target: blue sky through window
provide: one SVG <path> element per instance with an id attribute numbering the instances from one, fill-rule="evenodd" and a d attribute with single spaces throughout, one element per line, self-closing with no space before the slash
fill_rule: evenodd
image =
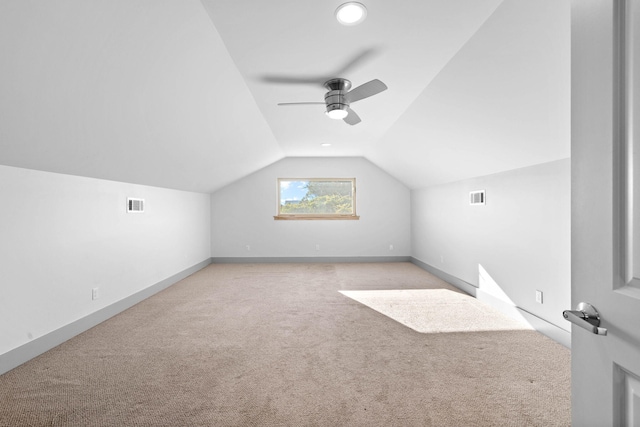
<path id="1" fill-rule="evenodd" d="M 281 203 L 292 200 L 300 200 L 306 195 L 307 191 L 306 186 L 308 185 L 308 181 L 280 181 L 280 199 Z"/>

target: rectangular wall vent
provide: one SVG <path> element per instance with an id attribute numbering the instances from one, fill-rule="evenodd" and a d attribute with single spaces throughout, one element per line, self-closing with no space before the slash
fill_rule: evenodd
<path id="1" fill-rule="evenodd" d="M 485 205 L 485 190 L 477 190 L 479 191 L 474 191 L 470 192 L 470 205 Z"/>
<path id="2" fill-rule="evenodd" d="M 144 199 L 132 198 L 127 198 L 127 212 L 132 213 L 143 213 L 144 211 Z"/>

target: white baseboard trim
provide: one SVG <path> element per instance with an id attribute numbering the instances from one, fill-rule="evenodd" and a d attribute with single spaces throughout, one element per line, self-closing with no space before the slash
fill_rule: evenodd
<path id="1" fill-rule="evenodd" d="M 551 339 L 563 345 L 569 349 L 571 349 L 571 332 L 561 328 L 523 309 L 516 307 L 528 323 L 537 331 Z"/>
<path id="2" fill-rule="evenodd" d="M 529 324 L 532 328 L 569 349 L 571 348 L 571 332 L 564 329 L 519 307 L 513 305 L 499 299 L 483 291 L 471 284 L 436 268 L 415 258 L 411 257 L 411 262 L 416 265 L 425 270 L 493 307 L 505 314 L 515 319 L 523 321 Z"/>
<path id="3" fill-rule="evenodd" d="M 362 263 L 385 262 L 410 262 L 412 257 L 406 256 L 363 256 L 359 257 L 211 257 L 212 263 L 218 264 L 231 263 Z"/>
<path id="4" fill-rule="evenodd" d="M 410 262 L 414 264 L 439 278 L 451 284 L 469 294 L 475 297 L 478 289 L 477 287 L 469 283 L 447 273 L 434 267 L 415 258 L 410 257 Z"/>
<path id="5" fill-rule="evenodd" d="M 161 291 L 210 264 L 212 259 L 207 259 L 195 265 L 123 299 L 36 339 L 0 355 L 0 375 L 57 346 L 79 334 L 89 329 Z"/>

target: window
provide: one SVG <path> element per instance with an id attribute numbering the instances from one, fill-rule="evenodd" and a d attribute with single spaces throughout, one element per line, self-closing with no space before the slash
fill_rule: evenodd
<path id="1" fill-rule="evenodd" d="M 355 178 L 309 178 L 291 179 L 279 178 L 278 183 L 278 214 L 273 218 L 278 220 L 305 219 L 310 220 L 319 219 L 360 219 L 356 214 L 356 193 Z"/>

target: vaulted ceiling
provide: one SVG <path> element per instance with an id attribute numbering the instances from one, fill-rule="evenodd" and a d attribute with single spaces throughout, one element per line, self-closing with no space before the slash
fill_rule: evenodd
<path id="1" fill-rule="evenodd" d="M 363 156 L 414 189 L 514 169 L 568 157 L 570 150 L 570 29 L 568 0 L 361 0 L 368 8 L 367 20 L 356 26 L 341 26 L 333 16 L 342 0 L 171 0 L 165 1 L 9 0 L 0 2 L 0 164 L 77 175 L 208 193 L 287 156 Z M 363 121 L 354 126 L 326 117 L 322 105 L 281 107 L 278 102 L 323 101 L 326 90 L 320 83 L 282 83 L 299 78 L 328 79 L 334 77 L 348 78 L 356 86 L 376 78 L 387 84 L 389 90 L 351 105 Z"/>

